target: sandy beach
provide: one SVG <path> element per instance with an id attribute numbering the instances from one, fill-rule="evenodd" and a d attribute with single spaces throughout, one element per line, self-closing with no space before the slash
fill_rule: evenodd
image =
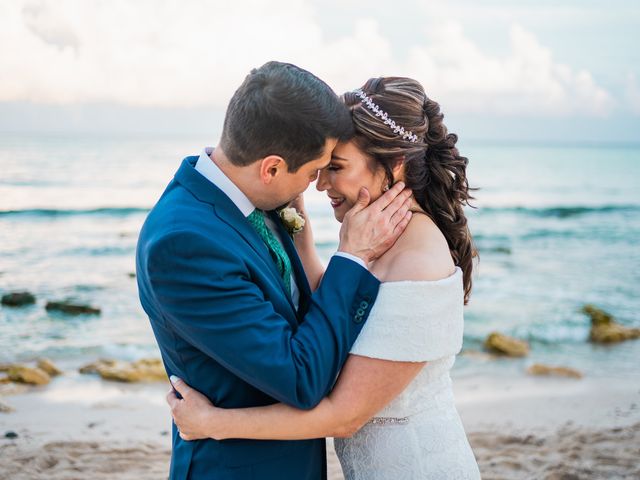
<path id="1" fill-rule="evenodd" d="M 640 386 L 624 380 L 535 378 L 524 377 L 513 379 L 466 378 L 455 381 L 457 403 L 484 479 L 607 479 L 640 478 Z M 44 387 L 3 386 L 1 401 L 15 409 L 11 413 L 0 413 L 0 479 L 161 479 L 167 477 L 170 443 L 169 413 L 163 398 L 169 386 L 161 383 L 129 385 L 68 373 Z M 329 465 L 330 479 L 337 480 L 342 478 L 339 462 L 330 448 Z M 14 432 L 18 438 L 6 438 L 7 432 Z"/>

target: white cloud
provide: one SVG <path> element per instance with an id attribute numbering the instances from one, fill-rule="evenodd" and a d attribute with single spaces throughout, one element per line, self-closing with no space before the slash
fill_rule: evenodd
<path id="1" fill-rule="evenodd" d="M 625 94 L 627 107 L 635 114 L 640 114 L 640 87 L 634 74 L 628 73 L 626 80 L 626 90 Z"/>
<path id="2" fill-rule="evenodd" d="M 509 38 L 510 50 L 507 56 L 500 57 L 488 54 L 477 47 L 465 34 L 461 26 L 455 23 L 447 23 L 431 30 L 425 44 L 412 48 L 409 63 L 415 76 L 423 80 L 442 102 L 458 110 L 466 111 L 508 114 L 545 114 L 562 115 L 574 113 L 597 115 L 608 114 L 613 104 L 613 100 L 608 92 L 596 84 L 587 70 L 575 71 L 564 65 L 554 62 L 552 52 L 540 44 L 534 35 L 515 23 L 511 28 Z"/>
<path id="3" fill-rule="evenodd" d="M 354 21 L 350 32 L 338 38 L 326 38 L 310 3 L 292 0 L 238 0 L 223 7 L 207 0 L 127 1 L 52 0 L 16 1 L 0 3 L 0 44 L 7 46 L 0 55 L 0 101 L 28 101 L 59 104 L 97 102 L 150 106 L 185 106 L 210 105 L 222 108 L 249 69 L 271 59 L 292 61 L 318 74 L 339 92 L 359 86 L 370 76 L 391 75 L 412 75 L 424 84 L 429 94 L 444 104 L 446 110 L 526 115 L 608 114 L 614 103 L 610 94 L 598 85 L 588 71 L 576 71 L 555 61 L 551 51 L 542 45 L 534 35 L 516 24 L 510 29 L 508 55 L 499 56 L 483 50 L 470 39 L 459 24 L 436 21 L 429 24 L 425 13 L 426 34 L 418 33 L 405 59 L 395 58 L 390 40 L 381 29 L 377 19 L 363 17 Z"/>

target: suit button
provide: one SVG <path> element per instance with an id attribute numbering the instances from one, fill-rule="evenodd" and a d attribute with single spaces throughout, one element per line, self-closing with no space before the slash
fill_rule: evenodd
<path id="1" fill-rule="evenodd" d="M 359 308 L 356 313 L 357 313 L 357 316 L 361 317 L 363 316 L 365 312 L 363 308 Z"/>
<path id="2" fill-rule="evenodd" d="M 356 322 L 357 324 L 362 323 L 363 319 L 363 317 L 359 315 L 356 315 L 353 320 L 355 324 Z"/>
<path id="3" fill-rule="evenodd" d="M 365 301 L 362 301 L 360 304 L 360 308 L 362 309 L 366 309 L 369 305 L 369 303 Z"/>

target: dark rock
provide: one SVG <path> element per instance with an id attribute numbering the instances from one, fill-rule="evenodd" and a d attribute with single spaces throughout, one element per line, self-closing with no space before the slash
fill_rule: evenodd
<path id="1" fill-rule="evenodd" d="M 132 272 L 128 273 L 129 278 L 136 278 L 136 274 L 137 273 Z"/>
<path id="2" fill-rule="evenodd" d="M 7 431 L 5 434 L 5 438 L 9 439 L 13 439 L 18 438 L 18 434 L 16 432 L 12 431 Z"/>
<path id="3" fill-rule="evenodd" d="M 34 304 L 36 300 L 34 295 L 30 293 L 25 291 L 19 292 L 13 292 L 2 296 L 1 303 L 4 305 L 12 307 L 16 307 Z"/>
<path id="4" fill-rule="evenodd" d="M 49 301 L 45 307 L 47 311 L 60 311 L 60 312 L 72 315 L 87 314 L 100 314 L 101 312 L 100 308 L 93 307 L 88 305 L 80 304 L 76 304 L 69 302 L 65 301 L 59 302 L 53 302 Z"/>

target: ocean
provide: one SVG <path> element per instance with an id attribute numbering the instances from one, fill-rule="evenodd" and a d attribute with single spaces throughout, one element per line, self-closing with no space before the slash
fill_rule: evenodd
<path id="1" fill-rule="evenodd" d="M 484 337 L 496 330 L 529 341 L 532 353 L 525 359 L 488 360 L 474 355 L 459 355 L 453 376 L 496 375 L 521 375 L 529 364 L 537 362 L 574 367 L 588 376 L 639 380 L 640 339 L 606 347 L 588 343 L 589 321 L 579 310 L 587 302 L 611 312 L 623 325 L 640 325 L 640 145 L 544 145 L 460 141 L 458 147 L 470 160 L 468 174 L 471 185 L 477 187 L 475 209 L 468 208 L 470 226 L 480 253 L 471 300 L 465 311 L 464 351 L 481 350 Z M 177 169 L 183 157 L 196 154 L 215 141 L 204 137 L 17 135 L 4 134 L 0 136 L 0 294 L 24 289 L 36 294 L 37 304 L 22 308 L 0 307 L 0 362 L 27 361 L 44 355 L 63 364 L 74 365 L 103 356 L 130 360 L 159 354 L 148 321 L 138 301 L 134 271 L 136 237 L 147 213 Z M 339 229 L 326 197 L 311 187 L 306 198 L 320 254 L 326 261 L 335 249 Z M 46 301 L 72 299 L 102 308 L 102 314 L 71 317 L 44 310 Z"/>

